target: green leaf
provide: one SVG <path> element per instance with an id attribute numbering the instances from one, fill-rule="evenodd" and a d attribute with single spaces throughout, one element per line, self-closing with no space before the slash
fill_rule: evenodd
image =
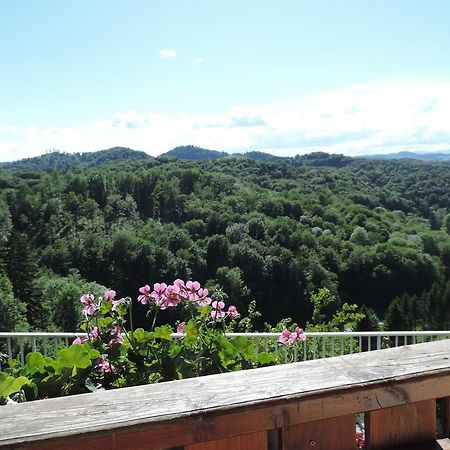
<path id="1" fill-rule="evenodd" d="M 14 393 L 19 392 L 23 386 L 31 384 L 31 380 L 24 376 L 22 376 L 15 378 L 4 373 L 0 373 L 0 398 L 5 398 L 9 396 Z"/>
<path id="2" fill-rule="evenodd" d="M 223 367 L 227 368 L 229 366 L 235 363 L 236 362 L 234 358 L 232 357 L 234 356 L 232 352 L 231 353 L 223 350 L 222 349 L 219 353 L 219 357 Z"/>
<path id="3" fill-rule="evenodd" d="M 254 357 L 255 356 L 254 345 L 253 341 L 249 339 L 242 336 L 237 336 L 237 337 L 230 339 L 230 342 L 237 351 L 242 354 L 245 358 L 250 359 Z"/>
<path id="4" fill-rule="evenodd" d="M 182 349 L 182 346 L 176 344 L 172 344 L 169 349 L 168 354 L 170 358 L 174 358 L 179 355 Z"/>
<path id="5" fill-rule="evenodd" d="M 172 330 L 170 326 L 168 325 L 163 325 L 165 326 L 157 327 L 155 329 L 155 337 L 158 338 L 165 340 L 171 341 L 172 339 L 172 335 L 171 337 L 172 331 Z"/>
<path id="6" fill-rule="evenodd" d="M 271 364 L 276 362 L 276 356 L 273 354 L 265 352 L 263 352 L 256 355 L 256 360 L 261 364 Z"/>
<path id="7" fill-rule="evenodd" d="M 100 311 L 102 315 L 104 315 L 111 311 L 112 306 L 113 306 L 111 301 L 102 301 L 100 305 Z"/>
<path id="8" fill-rule="evenodd" d="M 38 352 L 32 352 L 27 354 L 26 359 L 26 363 L 24 369 L 25 369 L 25 373 L 29 374 L 37 372 L 43 372 L 45 371 L 45 367 L 47 364 L 46 358 L 40 353 Z"/>
<path id="9" fill-rule="evenodd" d="M 186 325 L 184 329 L 185 334 L 185 338 L 184 340 L 186 344 L 188 344 L 196 340 L 199 334 L 195 321 L 195 320 L 191 319 Z"/>
<path id="10" fill-rule="evenodd" d="M 74 367 L 83 369 L 89 367 L 91 364 L 90 350 L 89 352 L 83 345 L 78 345 L 76 344 L 64 349 L 63 349 L 58 352 L 58 359 L 62 367 Z"/>
<path id="11" fill-rule="evenodd" d="M 110 326 L 114 321 L 115 320 L 111 317 L 102 317 L 99 321 L 99 327 L 100 329 L 104 329 Z"/>
<path id="12" fill-rule="evenodd" d="M 101 354 L 98 350 L 94 349 L 90 349 L 88 355 L 89 353 L 89 358 L 92 360 L 97 359 L 101 357 Z"/>
<path id="13" fill-rule="evenodd" d="M 149 342 L 151 338 L 151 333 L 145 331 L 141 328 L 137 328 L 134 332 L 130 333 L 130 338 L 133 342 L 133 340 L 138 344 L 145 344 Z"/>

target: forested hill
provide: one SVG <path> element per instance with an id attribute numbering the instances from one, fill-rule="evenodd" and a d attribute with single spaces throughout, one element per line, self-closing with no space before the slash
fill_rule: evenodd
<path id="1" fill-rule="evenodd" d="M 4 168 L 13 170 L 30 171 L 50 171 L 54 170 L 65 171 L 76 167 L 80 168 L 95 167 L 104 164 L 121 161 L 144 159 L 148 159 L 152 158 L 147 153 L 122 147 L 116 147 L 109 149 L 95 152 L 73 153 L 67 153 L 56 151 L 32 158 L 28 158 L 17 161 L 0 163 L 0 168 Z"/>
<path id="2" fill-rule="evenodd" d="M 203 160 L 215 160 L 225 158 L 244 158 L 258 161 L 286 163 L 295 166 L 300 165 L 341 167 L 352 162 L 353 158 L 339 154 L 333 155 L 322 152 L 317 152 L 304 155 L 298 155 L 294 157 L 282 157 L 259 151 L 251 151 L 244 153 L 235 153 L 231 154 L 202 148 L 190 145 L 177 147 L 163 154 L 159 155 L 159 159 L 173 159 L 192 160 L 196 161 Z"/>
<path id="3" fill-rule="evenodd" d="M 427 153 L 415 152 L 404 151 L 402 152 L 383 154 L 365 155 L 364 158 L 375 159 L 393 160 L 400 159 L 414 159 L 426 161 L 443 162 L 450 162 L 450 151 L 434 152 L 425 152 Z"/>
<path id="4" fill-rule="evenodd" d="M 159 158 L 173 158 L 191 160 L 213 160 L 221 158 L 228 156 L 227 152 L 221 152 L 214 150 L 206 149 L 190 145 L 185 146 L 180 146 L 173 149 L 160 155 Z"/>
<path id="5" fill-rule="evenodd" d="M 342 300 L 373 308 L 389 328 L 444 328 L 450 324 L 450 165 L 409 160 L 383 161 L 350 158 L 321 153 L 272 162 L 233 157 L 195 161 L 160 159 L 122 161 L 90 168 L 47 172 L 0 170 L 0 253 L 4 263 L 0 265 L 0 329 L 23 328 L 24 307 L 29 325 L 40 330 L 56 328 L 73 331 L 77 327 L 79 298 L 83 291 L 101 290 L 100 285 L 116 289 L 119 296 L 137 296 L 139 287 L 161 281 L 170 282 L 177 278 L 196 279 L 209 286 L 220 285 L 229 296 L 229 301 L 244 311 L 250 300 L 255 299 L 264 319 L 273 323 L 286 315 L 303 324 L 311 318 L 310 294 L 326 286 Z M 135 309 L 135 324 L 145 324 L 141 310 Z"/>

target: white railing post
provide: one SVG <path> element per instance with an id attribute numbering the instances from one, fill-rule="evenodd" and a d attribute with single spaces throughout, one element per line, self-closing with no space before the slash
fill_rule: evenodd
<path id="1" fill-rule="evenodd" d="M 440 330 L 436 331 L 394 331 L 372 332 L 306 332 L 308 339 L 294 349 L 293 354 L 295 362 L 300 359 L 306 360 L 357 352 L 370 351 L 374 349 L 381 349 L 391 346 L 407 345 L 418 342 L 432 341 L 450 337 L 450 330 Z M 27 351 L 39 351 L 46 355 L 53 356 L 62 345 L 69 345 L 75 337 L 85 335 L 82 333 L 30 333 L 0 332 L 0 349 L 12 358 L 18 358 L 23 365 Z M 265 351 L 273 351 L 278 357 L 279 349 L 283 347 L 278 341 L 280 333 L 266 332 L 264 333 L 227 333 L 228 337 L 242 336 L 253 340 L 256 352 Z M 284 362 L 288 362 L 288 352 L 283 349 Z M 183 334 L 173 334 L 174 338 L 178 339 L 182 338 Z"/>

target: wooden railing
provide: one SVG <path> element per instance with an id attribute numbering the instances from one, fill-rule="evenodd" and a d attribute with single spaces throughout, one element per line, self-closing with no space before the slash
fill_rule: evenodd
<path id="1" fill-rule="evenodd" d="M 170 382 L 4 406 L 0 406 L 0 447 L 10 449 L 81 450 L 85 449 L 138 450 L 176 449 L 196 450 L 346 450 L 355 448 L 355 414 L 365 413 L 366 447 L 373 450 L 390 448 L 425 449 L 450 448 L 450 441 L 443 439 L 437 440 L 437 427 L 440 435 L 448 436 L 450 425 L 449 411 L 450 383 L 450 339 L 383 350 Z M 435 414 L 437 398 L 439 402 L 439 415 Z"/>

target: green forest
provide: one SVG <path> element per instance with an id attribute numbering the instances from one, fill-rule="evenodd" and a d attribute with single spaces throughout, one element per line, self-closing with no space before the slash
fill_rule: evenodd
<path id="1" fill-rule="evenodd" d="M 450 329 L 450 164 L 409 160 L 374 160 L 316 153 L 292 158 L 269 159 L 256 151 L 254 159 L 244 155 L 190 160 L 182 158 L 184 152 L 157 158 L 127 149 L 116 148 L 87 156 L 52 153 L 17 164 L 3 164 L 0 170 L 0 331 L 25 330 L 77 331 L 81 307 L 79 299 L 84 292 L 103 293 L 105 288 L 116 289 L 118 296 L 137 297 L 139 286 L 178 278 L 196 280 L 210 288 L 220 287 L 243 313 L 253 299 L 261 314 L 260 323 L 274 324 L 288 316 L 303 325 L 312 317 L 311 295 L 325 286 L 341 302 L 356 303 L 366 315 L 359 329 L 377 329 L 382 321 L 385 329 Z M 134 314 L 137 327 L 146 325 L 145 311 L 136 301 Z"/>

